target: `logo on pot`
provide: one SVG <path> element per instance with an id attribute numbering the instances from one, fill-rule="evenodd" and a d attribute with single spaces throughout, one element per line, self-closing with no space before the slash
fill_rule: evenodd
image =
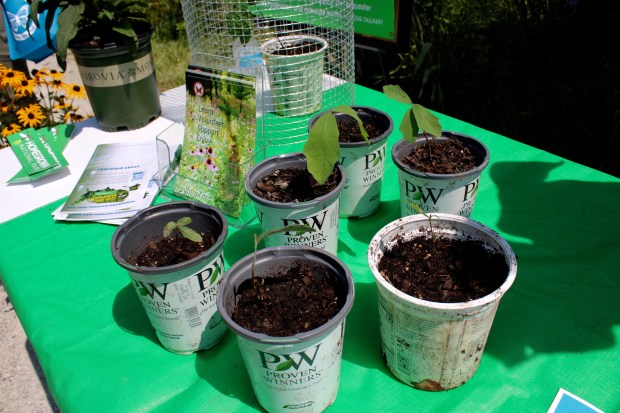
<path id="1" fill-rule="evenodd" d="M 258 350 L 261 364 L 265 371 L 264 379 L 269 383 L 282 386 L 293 386 L 309 383 L 321 379 L 321 371 L 314 366 L 321 344 L 315 345 L 315 347 L 291 354 L 277 354 L 265 352 Z"/>
<path id="2" fill-rule="evenodd" d="M 383 162 L 385 158 L 385 145 L 378 150 L 365 155 L 365 170 L 367 170 L 376 166 L 380 163 L 384 163 Z"/>
<path id="3" fill-rule="evenodd" d="M 431 200 L 433 204 L 436 204 L 438 200 L 441 196 L 445 188 L 437 189 L 439 188 L 432 188 L 417 186 L 410 182 L 405 179 L 405 189 L 407 198 L 415 199 L 417 197 L 413 194 L 419 193 L 424 204 L 428 203 L 429 200 Z"/>
<path id="4" fill-rule="evenodd" d="M 308 349 L 292 354 L 276 354 L 258 351 L 263 368 L 273 371 L 286 371 L 292 368 L 295 370 L 299 370 L 301 366 L 305 363 L 310 367 L 312 367 L 316 359 L 321 344 L 317 344 L 313 349 Z M 313 350 L 313 354 L 307 354 Z"/>
<path id="5" fill-rule="evenodd" d="M 295 219 L 288 219 L 282 218 L 283 226 L 286 226 L 294 224 L 303 224 L 309 226 L 314 229 L 321 231 L 328 211 L 327 209 L 322 211 L 322 215 L 318 214 L 307 218 Z M 287 231 L 284 235 L 291 236 L 292 234 Z"/>

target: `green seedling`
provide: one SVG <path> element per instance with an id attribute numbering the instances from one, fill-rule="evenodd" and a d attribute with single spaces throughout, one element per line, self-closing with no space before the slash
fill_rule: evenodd
<path id="1" fill-rule="evenodd" d="M 382 88 L 385 95 L 397 101 L 411 105 L 405 113 L 401 122 L 400 129 L 404 140 L 412 143 L 416 141 L 420 129 L 428 142 L 427 134 L 436 137 L 442 137 L 442 128 L 438 118 L 420 104 L 414 104 L 409 96 L 405 93 L 399 85 L 387 85 Z"/>
<path id="2" fill-rule="evenodd" d="M 358 123 L 363 138 L 369 144 L 368 134 L 361 120 L 355 110 L 348 106 L 341 105 L 323 113 L 315 122 L 310 129 L 308 139 L 303 148 L 303 152 L 307 160 L 307 168 L 310 173 L 319 184 L 323 184 L 331 174 L 336 163 L 340 158 L 339 131 L 336 119 L 334 113 L 340 113 L 348 115 L 354 118 Z"/>
<path id="3" fill-rule="evenodd" d="M 181 235 L 190 240 L 196 242 L 201 242 L 203 241 L 202 237 L 199 233 L 192 229 L 187 226 L 192 222 L 191 217 L 183 217 L 175 222 L 174 221 L 168 222 L 165 226 L 163 230 L 163 237 L 165 238 L 170 237 L 176 228 L 181 234 Z"/>
<path id="4" fill-rule="evenodd" d="M 425 216 L 428 220 L 429 224 L 429 230 L 431 234 L 431 236 L 434 242 L 436 240 L 434 230 L 433 232 L 432 219 L 432 215 L 430 214 L 425 213 L 420 206 L 416 203 L 411 201 L 412 200 L 407 200 L 408 204 L 419 214 L 421 214 Z M 423 197 L 421 193 L 415 193 L 412 197 L 413 200 L 419 200 Z"/>
<path id="5" fill-rule="evenodd" d="M 254 254 L 252 268 L 252 278 L 254 278 L 255 272 L 256 256 L 259 243 L 264 239 L 269 236 L 279 233 L 289 232 L 293 232 L 297 236 L 301 235 L 305 233 L 311 233 L 316 231 L 315 229 L 307 225 L 301 224 L 293 224 L 266 231 L 258 235 L 254 233 Z"/>

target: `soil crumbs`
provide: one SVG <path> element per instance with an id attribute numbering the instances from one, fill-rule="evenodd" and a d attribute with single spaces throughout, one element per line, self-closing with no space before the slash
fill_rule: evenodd
<path id="1" fill-rule="evenodd" d="M 234 321 L 248 330 L 276 337 L 291 336 L 298 333 L 312 330 L 324 324 L 336 315 L 344 304 L 344 300 L 339 299 L 335 285 L 334 275 L 323 265 L 315 263 L 294 263 L 289 269 L 272 277 L 256 277 L 245 281 L 239 288 L 239 298 L 232 315 Z"/>
<path id="2" fill-rule="evenodd" d="M 415 146 L 410 153 L 401 159 L 403 163 L 412 169 L 422 172 L 438 174 L 452 174 L 465 172 L 474 168 L 478 165 L 475 158 L 471 153 L 468 147 L 456 139 L 439 140 L 432 138 L 428 138 L 424 144 Z"/>
<path id="3" fill-rule="evenodd" d="M 450 303 L 465 302 L 484 297 L 499 288 L 508 276 L 508 267 L 502 254 L 488 250 L 482 242 L 475 240 L 456 240 L 439 237 L 421 236 L 408 241 L 397 242 L 392 249 L 386 251 L 378 266 L 380 272 L 386 280 L 402 292 L 416 298 L 434 302 Z"/>
<path id="4" fill-rule="evenodd" d="M 270 201 L 283 203 L 288 202 L 303 202 L 311 200 L 327 194 L 337 187 L 341 179 L 339 171 L 335 168 L 324 184 L 319 184 L 306 169 L 283 168 L 275 170 L 269 174 L 259 179 L 254 186 L 253 191 L 257 196 Z"/>
<path id="5" fill-rule="evenodd" d="M 162 267 L 181 263 L 189 260 L 210 249 L 216 243 L 216 238 L 208 233 L 200 233 L 204 242 L 194 242 L 182 236 L 168 237 L 159 239 L 148 243 L 144 249 L 137 255 L 135 264 L 139 266 L 150 267 Z"/>

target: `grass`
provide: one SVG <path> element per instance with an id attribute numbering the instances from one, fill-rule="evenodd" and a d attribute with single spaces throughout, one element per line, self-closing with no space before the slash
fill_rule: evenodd
<path id="1" fill-rule="evenodd" d="M 155 64 L 158 87 L 160 92 L 185 84 L 185 71 L 190 60 L 189 46 L 186 39 L 172 40 L 163 40 L 152 38 L 152 53 Z"/>

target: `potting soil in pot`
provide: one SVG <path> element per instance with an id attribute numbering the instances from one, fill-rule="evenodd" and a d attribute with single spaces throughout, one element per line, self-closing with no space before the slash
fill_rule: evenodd
<path id="1" fill-rule="evenodd" d="M 413 147 L 410 153 L 402 158 L 402 162 L 412 169 L 417 171 L 438 174 L 452 174 L 461 173 L 472 169 L 478 166 L 475 156 L 472 155 L 468 147 L 460 141 L 455 139 L 439 140 L 432 138 L 428 138 L 424 144 Z"/>
<path id="2" fill-rule="evenodd" d="M 341 179 L 340 173 L 336 167 L 323 185 L 318 183 L 306 169 L 301 169 L 287 168 L 285 169 L 277 169 L 257 181 L 253 190 L 256 195 L 264 199 L 275 202 L 303 202 L 311 200 L 329 193 L 337 187 Z"/>
<path id="3" fill-rule="evenodd" d="M 297 262 L 287 269 L 268 277 L 257 277 L 246 280 L 239 288 L 239 299 L 232 315 L 234 321 L 248 330 L 262 333 L 274 337 L 285 337 L 312 330 L 324 324 L 336 315 L 344 304 L 344 299 L 339 296 L 336 285 L 336 279 L 325 266 L 315 263 L 305 263 Z"/>
<path id="4" fill-rule="evenodd" d="M 341 116 L 337 118 L 337 122 L 339 133 L 339 142 L 343 143 L 360 142 L 365 141 L 360 130 L 359 125 L 355 119 L 350 116 Z M 362 121 L 364 128 L 368 134 L 368 139 L 371 140 L 380 136 L 383 132 L 375 127 L 371 119 L 364 118 Z"/>
<path id="5" fill-rule="evenodd" d="M 490 251 L 482 242 L 475 240 L 447 239 L 439 236 L 435 239 L 425 235 L 406 241 L 400 240 L 389 250 L 385 252 L 378 266 L 379 271 L 384 278 L 401 291 L 413 297 L 432 302 L 454 303 L 471 301 L 485 296 L 498 289 L 506 279 L 508 272 L 508 267 L 502 254 Z"/>
<path id="6" fill-rule="evenodd" d="M 197 242 L 190 240 L 182 236 L 168 237 L 162 238 L 148 243 L 142 251 L 138 253 L 135 259 L 135 264 L 139 266 L 154 267 L 163 267 L 181 263 L 189 260 L 208 250 L 215 244 L 216 240 L 210 233 L 201 233 L 203 241 Z M 132 257 L 128 257 L 128 261 L 132 261 Z"/>

